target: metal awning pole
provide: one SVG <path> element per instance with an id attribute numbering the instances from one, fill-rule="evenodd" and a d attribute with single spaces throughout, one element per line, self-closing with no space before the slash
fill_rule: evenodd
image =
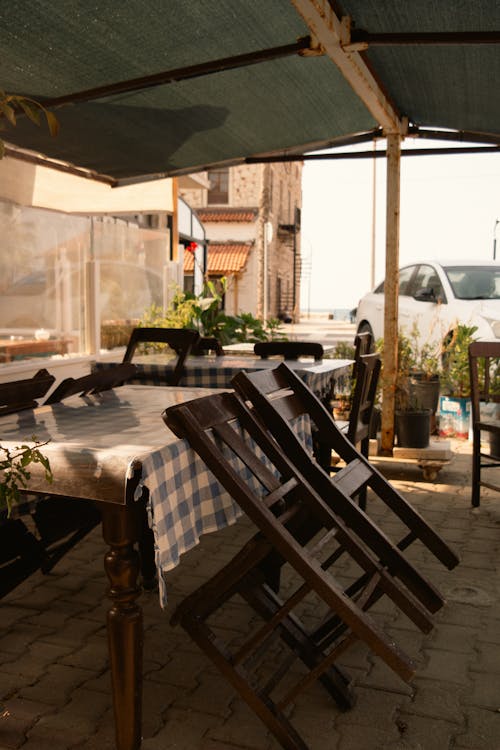
<path id="1" fill-rule="evenodd" d="M 392 454 L 394 438 L 395 385 L 396 381 L 398 342 L 398 299 L 399 277 L 399 239 L 400 217 L 400 182 L 401 134 L 393 133 L 387 135 L 387 175 L 386 240 L 385 299 L 383 370 L 384 374 L 382 385 L 383 401 L 382 405 L 381 448 L 383 454 Z"/>

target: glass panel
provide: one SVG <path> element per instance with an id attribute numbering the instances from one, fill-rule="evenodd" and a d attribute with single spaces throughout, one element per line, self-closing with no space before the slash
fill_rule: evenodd
<path id="1" fill-rule="evenodd" d="M 93 243 L 95 259 L 99 261 L 100 275 L 100 298 L 101 344 L 102 348 L 110 348 L 126 345 L 131 330 L 152 304 L 163 305 L 163 278 L 168 256 L 168 233 L 164 231 L 140 227 L 134 223 L 108 217 L 93 220 Z"/>
<path id="2" fill-rule="evenodd" d="M 21 206 L 0 200 L 0 224 L 2 228 L 2 251 L 0 255 L 0 363 L 30 357 L 79 352 L 84 349 L 84 317 L 83 313 L 84 265 L 90 254 L 90 220 L 85 217 L 72 216 L 44 210 Z"/>

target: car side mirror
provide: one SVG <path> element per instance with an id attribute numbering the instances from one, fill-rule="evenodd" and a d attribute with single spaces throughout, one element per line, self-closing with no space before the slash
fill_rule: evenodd
<path id="1" fill-rule="evenodd" d="M 420 301 L 437 302 L 438 300 L 434 292 L 433 287 L 423 287 L 416 292 L 414 296 L 414 300 Z"/>

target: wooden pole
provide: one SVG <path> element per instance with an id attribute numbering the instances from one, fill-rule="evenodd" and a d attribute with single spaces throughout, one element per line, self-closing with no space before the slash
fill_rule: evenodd
<path id="1" fill-rule="evenodd" d="M 384 350 L 382 394 L 383 394 L 381 435 L 381 448 L 382 454 L 391 455 L 394 442 L 395 387 L 397 368 L 398 336 L 398 299 L 399 277 L 399 238 L 400 216 L 400 179 L 401 135 L 396 133 L 390 133 L 387 137 L 386 242 L 385 287 Z"/>

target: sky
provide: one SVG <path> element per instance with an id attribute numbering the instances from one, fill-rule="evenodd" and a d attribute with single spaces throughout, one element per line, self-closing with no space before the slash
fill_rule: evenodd
<path id="1" fill-rule="evenodd" d="M 301 289 L 301 312 L 357 307 L 358 299 L 371 289 L 371 261 L 374 247 L 374 276 L 376 285 L 385 277 L 385 158 L 360 160 L 310 161 L 304 163 L 302 189 L 301 251 L 303 262 Z M 492 260 L 495 231 L 497 238 L 497 259 L 500 259 L 500 154 L 459 155 L 402 157 L 401 169 L 400 265 L 420 260 L 465 259 Z M 465 145 L 425 141 L 422 147 Z M 361 144 L 349 150 L 372 150 L 372 144 Z M 374 189 L 374 161 L 375 167 L 375 226 L 373 220 Z M 407 140 L 401 148 L 419 148 Z M 372 240 L 374 225 L 375 229 L 375 244 Z M 385 148 L 384 140 L 377 148 Z"/>

